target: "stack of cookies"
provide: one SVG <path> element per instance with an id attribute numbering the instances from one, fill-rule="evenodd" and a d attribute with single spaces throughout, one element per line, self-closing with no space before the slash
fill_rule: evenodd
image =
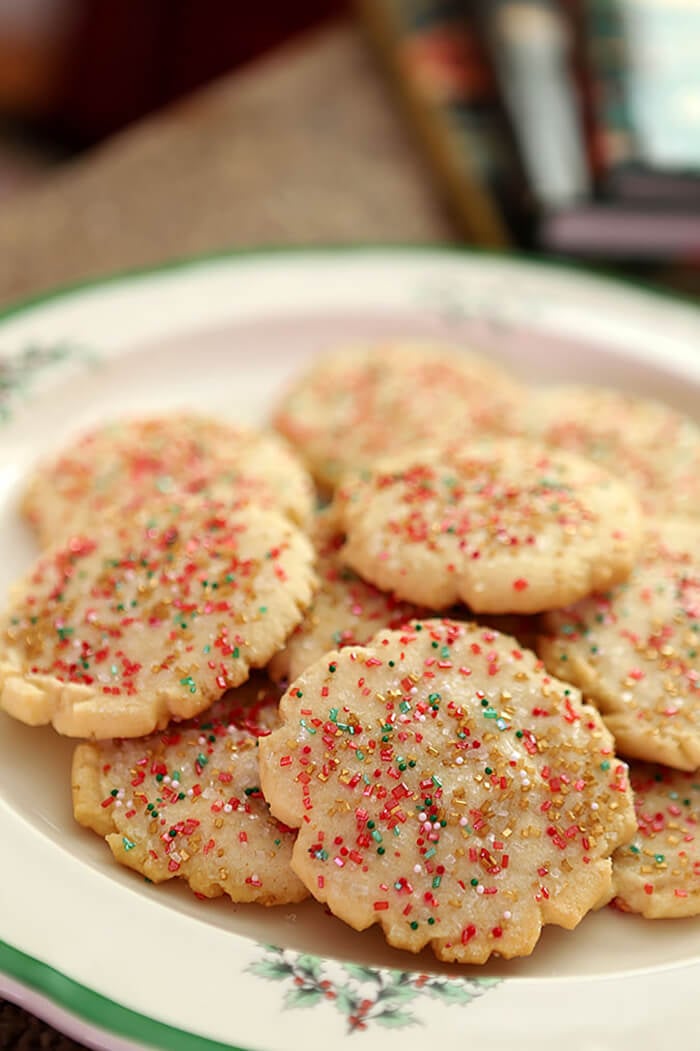
<path id="1" fill-rule="evenodd" d="M 322 358 L 283 395 L 267 433 L 189 414 L 114 422 L 82 436 L 28 480 L 22 507 L 44 547 L 31 571 L 14 588 L 0 628 L 0 706 L 14 717 L 78 739 L 72 776 L 75 818 L 105 838 L 115 858 L 157 882 L 182 876 L 198 895 L 273 905 L 312 896 L 356 930 L 379 924 L 391 945 L 416 952 L 429 943 L 440 960 L 475 963 L 530 954 L 545 923 L 574 928 L 589 911 L 608 903 L 651 918 L 700 914 L 700 852 L 695 843 L 700 804 L 700 428 L 669 408 L 602 389 L 527 388 L 493 362 L 459 349 L 395 344 L 347 349 Z"/>

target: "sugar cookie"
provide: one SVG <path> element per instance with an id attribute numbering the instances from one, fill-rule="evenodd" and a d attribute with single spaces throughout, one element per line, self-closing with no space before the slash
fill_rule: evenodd
<path id="1" fill-rule="evenodd" d="M 315 583 L 312 548 L 306 537 L 278 513 L 250 506 L 239 511 L 190 499 L 189 503 L 102 524 L 97 532 L 76 537 L 43 553 L 24 581 L 16 586 L 0 631 L 0 708 L 32 726 L 51 722 L 60 734 L 95 738 L 139 736 L 165 726 L 171 717 L 189 717 L 204 709 L 228 689 L 247 679 L 250 667 L 262 667 L 285 642 L 311 600 Z"/>
<path id="2" fill-rule="evenodd" d="M 700 516 L 700 426 L 666 404 L 609 389 L 572 385 L 542 388 L 522 403 L 524 430 L 551 446 L 585 455 L 625 480 L 637 493 L 646 512 L 653 516 L 674 515 Z"/>
<path id="3" fill-rule="evenodd" d="M 629 768 L 638 823 L 637 834 L 626 844 L 618 848 L 613 856 L 613 878 L 615 889 L 615 904 L 624 911 L 639 913 L 651 919 L 700 915 L 700 772 L 680 772 L 665 767 L 634 763 Z"/>
<path id="4" fill-rule="evenodd" d="M 342 555 L 367 581 L 404 599 L 439 611 L 463 600 L 475 613 L 533 613 L 559 606 L 628 576 L 641 544 L 640 510 L 633 495 L 622 482 L 583 458 L 516 439 L 476 440 L 461 449 L 422 448 L 377 462 L 372 469 L 347 479 L 337 494 L 338 513 L 348 537 Z"/>
<path id="5" fill-rule="evenodd" d="M 545 923 L 573 928 L 587 912 L 612 894 L 610 854 L 634 833 L 635 823 L 625 764 L 615 758 L 612 738 L 595 709 L 582 704 L 578 690 L 547 675 L 533 654 L 522 651 L 514 640 L 482 627 L 429 619 L 401 630 L 380 632 L 369 645 L 331 652 L 307 669 L 290 687 L 281 702 L 282 727 L 260 742 L 261 785 L 274 815 L 299 831 L 291 865 L 313 895 L 358 931 L 379 923 L 390 945 L 416 952 L 429 942 L 440 959 L 480 964 L 495 952 L 507 958 L 531 953 Z"/>
<path id="6" fill-rule="evenodd" d="M 257 741 L 278 724 L 277 703 L 280 692 L 257 677 L 231 693 L 196 718 L 145 738 L 78 745 L 74 755 L 72 775 L 74 816 L 79 823 L 104 836 L 116 860 L 158 883 L 174 878 L 184 878 L 195 892 L 208 898 L 228 894 L 234 902 L 257 902 L 267 905 L 301 901 L 308 893 L 289 866 L 295 835 L 271 816 L 259 786 Z"/>
<path id="7" fill-rule="evenodd" d="M 259 432 L 193 414 L 180 413 L 167 416 L 120 420 L 101 426 L 79 437 L 56 457 L 37 467 L 25 490 L 21 507 L 44 545 L 51 544 L 68 532 L 91 527 L 105 511 L 116 505 L 129 511 L 183 494 L 200 494 L 208 498 L 241 504 L 250 502 L 280 510 L 297 523 L 307 524 L 315 501 L 309 476 L 285 443 L 276 434 Z"/>
<path id="8" fill-rule="evenodd" d="M 660 523 L 648 530 L 643 556 L 627 582 L 605 593 L 593 595 L 568 608 L 547 614 L 543 619 L 545 634 L 537 648 L 551 672 L 575 682 L 599 708 L 623 755 L 691 771 L 700 766 L 700 526 L 696 520 Z"/>
<path id="9" fill-rule="evenodd" d="M 292 385 L 275 412 L 273 424 L 296 447 L 319 483 L 334 489 L 346 469 L 360 469 L 372 464 L 377 456 L 399 451 L 414 443 L 442 436 L 503 429 L 522 396 L 521 388 L 502 366 L 482 356 L 456 348 L 406 342 L 390 342 L 346 348 L 322 357 Z"/>

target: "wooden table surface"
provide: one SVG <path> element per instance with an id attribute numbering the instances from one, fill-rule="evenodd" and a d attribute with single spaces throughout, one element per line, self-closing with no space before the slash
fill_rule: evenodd
<path id="1" fill-rule="evenodd" d="M 0 306 L 63 285 L 118 271 L 226 248 L 262 245 L 382 242 L 431 242 L 455 239 L 455 232 L 437 197 L 422 159 L 396 113 L 369 49 L 355 27 L 344 23 L 308 37 L 194 95 L 176 107 L 137 124 L 92 153 L 52 174 L 43 185 L 15 196 L 0 210 Z M 80 1046 L 13 1005 L 0 1001 L 0 1046 L 5 1051 L 74 1051 Z"/>
<path id="2" fill-rule="evenodd" d="M 454 234 L 418 152 L 396 112 L 368 47 L 355 26 L 342 24 L 309 36 L 218 82 L 167 111 L 139 123 L 84 157 L 52 174 L 43 185 L 13 197 L 0 211 L 0 306 L 56 286 L 169 259 L 231 247 L 276 244 L 317 244 L 337 242 L 420 242 L 452 239 Z"/>

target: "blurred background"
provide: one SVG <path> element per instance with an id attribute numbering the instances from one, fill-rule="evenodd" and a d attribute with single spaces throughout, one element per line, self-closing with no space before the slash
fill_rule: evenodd
<path id="1" fill-rule="evenodd" d="M 268 243 L 449 240 L 487 248 L 522 248 L 695 292 L 700 289 L 700 4 L 695 0 L 356 0 L 272 0 L 258 5 L 202 0 L 0 0 L 0 260 L 0 302 L 73 280 L 195 252 Z"/>

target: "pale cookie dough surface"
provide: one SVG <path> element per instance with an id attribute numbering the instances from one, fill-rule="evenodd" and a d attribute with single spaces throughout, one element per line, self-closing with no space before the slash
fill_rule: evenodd
<path id="1" fill-rule="evenodd" d="M 620 480 L 580 457 L 516 439 L 476 440 L 460 449 L 423 448 L 377 462 L 371 470 L 347 478 L 335 500 L 347 538 L 342 557 L 368 581 L 407 600 L 440 611 L 462 600 L 476 613 L 534 613 L 568 603 L 628 576 L 641 543 L 640 513 L 636 499 Z"/>
<path id="2" fill-rule="evenodd" d="M 345 537 L 337 528 L 333 515 L 326 511 L 318 514 L 313 533 L 313 540 L 317 555 L 316 569 L 320 584 L 312 605 L 301 623 L 288 640 L 285 648 L 273 657 L 268 670 L 274 680 L 294 679 L 310 664 L 331 649 L 366 643 L 381 628 L 399 626 L 422 612 L 413 605 L 403 602 L 365 582 L 344 563 L 341 552 Z"/>
<path id="3" fill-rule="evenodd" d="M 281 702 L 282 727 L 260 742 L 261 785 L 275 816 L 299 830 L 291 864 L 313 895 L 355 930 L 380 924 L 390 945 L 416 952 L 429 942 L 440 959 L 480 964 L 495 952 L 507 958 L 530 954 L 545 923 L 573 928 L 588 911 L 612 895 L 610 854 L 634 834 L 635 823 L 626 765 L 614 756 L 612 738 L 595 710 L 582 704 L 578 690 L 548 676 L 536 658 L 510 638 L 489 630 L 449 621 L 426 620 L 400 631 L 381 631 L 367 647 L 331 652 L 308 669 L 290 687 Z"/>
<path id="4" fill-rule="evenodd" d="M 156 883 L 183 877 L 194 891 L 208 898 L 228 894 L 234 902 L 256 902 L 268 905 L 301 901 L 308 893 L 290 867 L 294 834 L 272 817 L 259 787 L 258 740 L 278 724 L 278 691 L 258 677 L 232 692 L 194 720 L 169 726 L 164 732 L 139 739 L 80 744 L 73 755 L 72 784 L 74 814 L 77 822 L 104 836 L 116 860 Z"/>
<path id="5" fill-rule="evenodd" d="M 700 772 L 680 772 L 665 767 L 634 763 L 629 767 L 638 824 L 637 834 L 613 854 L 613 878 L 615 890 L 615 904 L 624 911 L 639 913 L 650 919 L 700 915 Z"/>
<path id="6" fill-rule="evenodd" d="M 623 755 L 691 771 L 700 766 L 700 525 L 689 520 L 650 525 L 641 560 L 626 583 L 604 593 L 593 595 L 568 608 L 549 613 L 543 619 L 545 635 L 539 641 L 538 650 L 552 672 L 577 684 L 599 708 Z"/>
<path id="7" fill-rule="evenodd" d="M 504 368 L 487 358 L 461 349 L 404 342 L 389 342 L 366 346 L 349 347 L 324 356 L 293 384 L 279 405 L 273 419 L 275 427 L 293 443 L 320 484 L 334 489 L 346 470 L 369 467 L 377 456 L 399 451 L 414 443 L 458 433 L 463 434 L 509 430 L 510 418 L 523 396 L 522 388 Z"/>
<path id="8" fill-rule="evenodd" d="M 0 629 L 0 706 L 13 716 L 32 725 L 51 723 L 60 734 L 94 738 L 139 736 L 165 726 L 171 717 L 189 718 L 248 677 L 250 667 L 261 667 L 280 649 L 310 603 L 315 585 L 312 548 L 306 537 L 277 512 L 251 507 L 241 510 L 194 501 L 123 519 L 43 552 L 23 582 L 16 585 Z"/>
<path id="9" fill-rule="evenodd" d="M 523 430 L 553 447 L 570 450 L 590 458 L 623 479 L 636 491 L 647 513 L 654 516 L 675 515 L 700 516 L 700 426 L 669 406 L 647 399 L 609 389 L 570 385 L 542 389 L 523 402 Z"/>
<path id="10" fill-rule="evenodd" d="M 311 516 L 314 500 L 310 477 L 286 444 L 275 433 L 264 433 L 205 417 L 183 413 L 166 416 L 118 420 L 81 435 L 53 459 L 39 466 L 25 489 L 21 508 L 45 545 L 53 543 L 69 532 L 91 527 L 105 511 L 117 506 L 129 513 L 138 508 L 192 493 L 242 506 L 248 503 L 278 509 L 297 523 L 306 524 Z"/>

